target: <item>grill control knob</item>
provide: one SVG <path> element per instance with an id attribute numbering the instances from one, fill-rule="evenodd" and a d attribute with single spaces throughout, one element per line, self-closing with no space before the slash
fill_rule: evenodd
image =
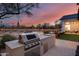
<path id="1" fill-rule="evenodd" d="M 26 45 L 25 48 L 29 48 L 29 45 Z"/>
<path id="2" fill-rule="evenodd" d="M 29 48 L 30 47 L 33 45 L 29 44 Z"/>
<path id="3" fill-rule="evenodd" d="M 37 44 L 38 44 L 38 42 L 34 42 Z"/>
<path id="4" fill-rule="evenodd" d="M 35 43 L 32 43 L 32 45 L 35 45 Z"/>

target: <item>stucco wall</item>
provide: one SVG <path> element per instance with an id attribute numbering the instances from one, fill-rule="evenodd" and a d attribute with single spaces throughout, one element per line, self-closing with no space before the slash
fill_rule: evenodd
<path id="1" fill-rule="evenodd" d="M 79 31 L 79 20 L 75 19 L 66 19 L 68 20 L 63 20 L 62 22 L 62 26 L 61 30 L 64 32 L 65 31 Z M 65 25 L 68 25 L 69 23 L 70 30 L 67 30 L 67 26 Z"/>

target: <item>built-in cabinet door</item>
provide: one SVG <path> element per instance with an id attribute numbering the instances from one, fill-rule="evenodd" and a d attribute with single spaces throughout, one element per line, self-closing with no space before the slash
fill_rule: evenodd
<path id="1" fill-rule="evenodd" d="M 45 54 L 48 50 L 48 44 L 45 40 L 45 42 L 43 42 L 43 51 Z"/>
<path id="2" fill-rule="evenodd" d="M 48 38 L 48 49 L 51 49 L 55 44 L 55 40 L 54 36 L 50 36 L 52 37 Z"/>
<path id="3" fill-rule="evenodd" d="M 46 43 L 44 43 L 44 52 L 45 54 L 48 50 L 48 44 Z"/>
<path id="4" fill-rule="evenodd" d="M 49 50 L 52 46 L 52 42 L 53 43 L 51 38 L 48 38 L 48 48 Z"/>

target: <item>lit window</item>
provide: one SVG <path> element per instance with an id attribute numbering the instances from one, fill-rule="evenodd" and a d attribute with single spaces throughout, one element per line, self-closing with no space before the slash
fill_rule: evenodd
<path id="1" fill-rule="evenodd" d="M 68 22 L 64 23 L 68 25 L 70 23 Z"/>

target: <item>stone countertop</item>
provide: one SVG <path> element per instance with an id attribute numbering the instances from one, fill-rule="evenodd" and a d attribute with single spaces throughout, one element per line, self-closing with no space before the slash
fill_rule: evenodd
<path id="1" fill-rule="evenodd" d="M 55 34 L 47 34 L 43 35 L 39 35 L 40 40 L 48 38 L 52 36 L 53 37 L 55 37 Z"/>
<path id="2" fill-rule="evenodd" d="M 6 46 L 7 46 L 12 49 L 19 48 L 17 47 L 25 46 L 17 41 L 19 40 L 15 40 L 11 41 L 5 42 Z M 39 35 L 40 40 L 44 40 L 52 36 L 50 35 Z"/>
<path id="3" fill-rule="evenodd" d="M 40 40 L 43 40 L 52 36 L 41 35 L 40 37 L 39 35 Z"/>
<path id="4" fill-rule="evenodd" d="M 17 41 L 19 40 L 12 40 L 14 41 L 9 41 L 4 43 L 10 48 L 13 49 L 18 48 L 22 46 L 25 46 Z"/>

